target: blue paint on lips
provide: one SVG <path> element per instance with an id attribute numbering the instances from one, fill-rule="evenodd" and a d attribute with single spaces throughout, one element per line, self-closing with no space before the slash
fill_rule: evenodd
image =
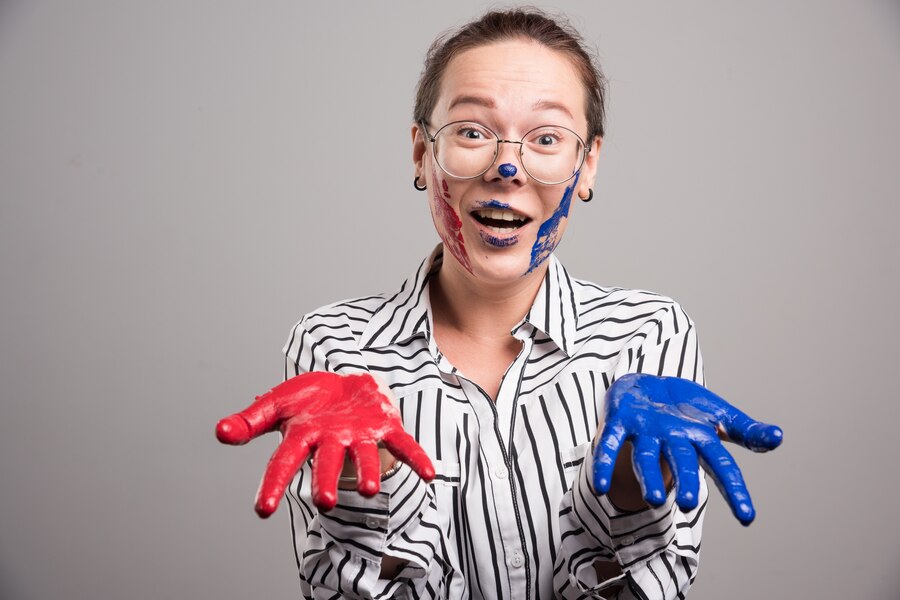
<path id="1" fill-rule="evenodd" d="M 558 229 L 562 218 L 568 216 L 572 196 L 580 175 L 578 170 L 571 185 L 566 188 L 559 205 L 551 216 L 541 224 L 534 244 L 532 248 L 530 266 L 526 274 L 533 271 L 549 257 L 559 242 Z"/>
<path id="2" fill-rule="evenodd" d="M 514 236 L 502 238 L 493 236 L 483 231 L 480 231 L 481 238 L 486 243 L 495 247 L 501 248 L 510 246 L 518 242 L 518 235 Z"/>
<path id="3" fill-rule="evenodd" d="M 508 163 L 504 163 L 499 166 L 498 171 L 502 177 L 507 178 L 515 176 L 517 172 L 517 169 L 515 165 Z"/>
<path id="4" fill-rule="evenodd" d="M 510 209 L 510 205 L 493 199 L 487 201 L 479 201 L 478 205 L 483 208 L 500 209 Z"/>

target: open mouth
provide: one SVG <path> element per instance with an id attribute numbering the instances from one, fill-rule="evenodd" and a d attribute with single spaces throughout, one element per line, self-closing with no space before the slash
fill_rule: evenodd
<path id="1" fill-rule="evenodd" d="M 509 234 L 528 224 L 531 220 L 530 218 L 516 214 L 510 210 L 490 209 L 478 209 L 471 213 L 474 219 L 491 231 L 500 234 Z"/>

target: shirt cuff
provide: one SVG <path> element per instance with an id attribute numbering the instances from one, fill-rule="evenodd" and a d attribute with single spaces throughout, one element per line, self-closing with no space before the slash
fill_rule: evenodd
<path id="1" fill-rule="evenodd" d="M 607 495 L 599 496 L 594 490 L 591 478 L 592 456 L 587 456 L 582 466 L 581 473 L 577 480 L 573 506 L 580 519 L 596 538 L 609 540 L 611 549 L 614 553 L 620 565 L 625 569 L 648 559 L 666 548 L 675 537 L 675 489 L 669 492 L 663 505 L 635 511 L 625 511 L 615 506 Z"/>
<path id="2" fill-rule="evenodd" d="M 322 530 L 331 538 L 349 550 L 357 552 L 368 559 L 379 562 L 383 553 L 401 534 L 415 524 L 428 502 L 427 486 L 407 464 L 401 464 L 400 468 L 381 482 L 381 489 L 375 496 L 368 498 L 361 495 L 355 490 L 338 490 L 338 502 L 333 510 L 318 515 Z"/>

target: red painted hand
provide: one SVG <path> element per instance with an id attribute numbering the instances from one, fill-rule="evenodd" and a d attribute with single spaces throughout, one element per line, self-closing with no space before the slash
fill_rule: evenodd
<path id="1" fill-rule="evenodd" d="M 426 481 L 433 479 L 435 472 L 430 459 L 414 438 L 404 431 L 399 411 L 391 402 L 388 389 L 380 386 L 370 374 L 341 375 L 325 372 L 312 372 L 293 377 L 259 397 L 246 409 L 219 421 L 216 431 L 219 441 L 239 446 L 264 433 L 279 429 L 285 437 L 270 459 L 256 497 L 256 511 L 263 519 L 274 513 L 289 483 L 311 453 L 316 453 L 312 471 L 312 500 L 321 511 L 333 509 L 337 501 L 337 482 L 347 450 L 356 469 L 359 494 L 372 497 L 379 491 L 381 470 L 378 449 L 379 441 L 398 459 L 408 464 Z"/>

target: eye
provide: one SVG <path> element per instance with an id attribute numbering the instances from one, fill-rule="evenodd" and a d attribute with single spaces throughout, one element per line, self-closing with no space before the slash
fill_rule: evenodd
<path id="1" fill-rule="evenodd" d="M 530 151 L 547 155 L 555 155 L 566 152 L 576 138 L 564 127 L 552 126 L 542 126 L 529 132 L 524 139 L 526 146 Z"/>
<path id="2" fill-rule="evenodd" d="M 543 147 L 557 145 L 564 142 L 565 138 L 565 133 L 560 129 L 552 127 L 543 127 L 533 131 L 528 137 L 529 144 Z"/>
<path id="3" fill-rule="evenodd" d="M 448 127 L 446 131 L 447 141 L 454 140 L 454 143 L 461 144 L 467 147 L 480 147 L 493 141 L 495 138 L 491 131 L 484 126 L 476 122 L 461 122 L 455 123 Z"/>

